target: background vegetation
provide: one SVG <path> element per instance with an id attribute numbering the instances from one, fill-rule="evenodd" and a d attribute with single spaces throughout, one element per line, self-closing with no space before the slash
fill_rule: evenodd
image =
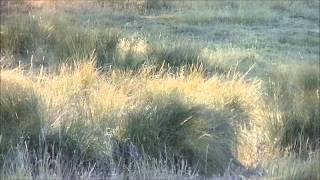
<path id="1" fill-rule="evenodd" d="M 179 1 L 132 0 L 126 1 L 101 0 L 89 1 L 21 1 L 1 1 L 1 37 L 0 152 L 0 179 L 155 179 L 159 178 L 172 179 L 230 178 L 243 179 L 319 179 L 320 112 L 319 21 L 319 2 L 311 0 L 293 1 L 289 0 L 273 1 Z"/>

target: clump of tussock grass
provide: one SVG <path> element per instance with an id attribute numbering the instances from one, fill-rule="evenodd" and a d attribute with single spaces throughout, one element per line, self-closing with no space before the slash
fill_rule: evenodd
<path id="1" fill-rule="evenodd" d="M 1 123 L 0 132 L 0 156 L 4 155 L 10 148 L 14 148 L 16 145 L 22 141 L 26 141 L 31 148 L 36 148 L 38 145 L 39 139 L 41 136 L 41 131 L 42 123 L 41 118 L 42 108 L 41 99 L 36 93 L 32 87 L 24 83 L 26 81 L 30 81 L 30 79 L 25 78 L 17 76 L 13 73 L 8 72 L 6 73 L 1 73 L 1 77 L 0 110 L 0 119 Z"/>
<path id="2" fill-rule="evenodd" d="M 151 46 L 144 38 L 139 37 L 135 35 L 134 35 L 129 38 L 122 38 L 117 46 L 117 53 L 116 60 L 117 58 L 115 65 L 119 66 L 117 67 L 122 67 L 131 69 L 135 69 L 140 68 L 142 64 L 147 62 L 148 56 Z"/>
<path id="3" fill-rule="evenodd" d="M 104 123 L 92 123 L 93 119 L 90 118 L 90 110 L 85 109 L 81 103 L 75 103 L 74 107 L 68 107 L 64 106 L 65 111 L 60 111 L 64 115 L 59 117 L 61 119 L 55 119 L 50 125 L 52 126 L 46 133 L 44 141 L 44 145 L 48 147 L 48 152 L 52 157 L 61 156 L 65 160 L 80 164 L 84 167 L 89 167 L 94 165 L 96 169 L 99 169 L 101 173 L 108 174 L 110 170 L 111 148 L 112 148 L 111 139 L 111 134 L 108 130 Z M 54 152 L 54 148 L 56 149 Z"/>
<path id="4" fill-rule="evenodd" d="M 306 65 L 298 68 L 293 67 L 290 71 L 287 67 L 274 72 L 270 85 L 269 83 L 269 91 L 273 105 L 268 106 L 272 112 L 269 116 L 270 122 L 268 126 L 271 139 L 277 148 L 284 149 L 288 148 L 297 152 L 305 152 L 311 145 L 312 149 L 319 147 L 320 122 L 319 101 L 320 101 L 319 96 L 320 83 L 319 68 Z"/>
<path id="5" fill-rule="evenodd" d="M 32 173 L 39 168 L 33 161 L 41 156 L 42 153 L 47 153 L 50 160 L 60 157 L 64 161 L 68 161 L 82 168 L 93 166 L 101 173 L 108 174 L 110 169 L 110 164 L 112 143 L 110 139 L 111 135 L 108 129 L 107 116 L 103 116 L 104 122 L 94 116 L 92 110 L 87 91 L 93 85 L 89 82 L 95 79 L 94 65 L 90 63 L 90 67 L 84 65 L 74 77 L 80 78 L 72 84 L 66 81 L 68 77 L 61 78 L 59 83 L 53 85 L 67 85 L 68 90 L 73 91 L 69 93 L 66 92 L 62 94 L 63 100 L 59 99 L 55 94 L 51 94 L 47 91 L 50 86 L 43 90 L 38 85 L 32 78 L 28 79 L 31 83 L 30 86 L 36 89 L 30 89 L 30 94 L 27 88 L 18 86 L 24 80 L 24 75 L 13 72 L 6 72 L 1 74 L 1 120 L 6 125 L 1 127 L 1 163 L 9 149 L 12 149 L 20 143 L 26 143 L 31 154 L 34 152 L 29 163 L 25 169 L 26 173 Z M 43 98 L 43 107 L 39 107 L 37 100 L 38 96 Z M 61 164 L 61 168 L 66 168 L 69 164 Z M 61 93 L 64 87 L 58 91 Z M 71 169 L 68 175 L 72 174 Z M 42 113 L 46 115 L 40 117 Z M 44 174 L 50 176 L 50 174 Z"/>
<path id="6" fill-rule="evenodd" d="M 261 64 L 262 63 L 260 59 L 258 54 L 253 50 L 251 49 L 247 49 L 233 48 L 227 47 L 229 48 L 218 48 L 212 49 L 206 48 L 202 49 L 200 54 L 202 58 L 206 60 L 207 64 L 209 64 L 219 70 L 221 74 L 227 74 L 230 70 L 235 69 L 240 72 L 245 73 L 249 70 L 251 74 L 254 69 L 250 69 L 250 67 L 257 63 Z"/>
<path id="7" fill-rule="evenodd" d="M 267 178 L 288 179 L 293 179 L 297 180 L 302 179 L 319 179 L 320 177 L 320 172 L 319 174 L 320 167 L 319 162 L 320 158 L 319 151 L 316 151 L 309 155 L 306 159 L 302 159 L 302 158 L 296 155 L 292 154 L 287 155 L 283 157 L 283 155 L 280 157 L 276 156 L 273 160 L 265 165 L 266 169 L 266 176 Z"/>
<path id="8" fill-rule="evenodd" d="M 188 70 L 181 69 L 181 71 L 177 71 L 175 75 L 172 75 L 165 73 L 154 74 L 152 80 L 147 82 L 147 90 L 154 93 L 166 93 L 172 91 L 177 91 L 183 94 L 184 97 L 192 102 L 192 104 L 202 104 L 211 109 L 211 108 L 224 114 L 230 122 L 235 130 L 239 130 L 237 133 L 237 149 L 235 153 L 240 161 L 245 164 L 249 164 L 259 157 L 255 156 L 257 143 L 259 137 L 258 128 L 263 117 L 261 113 L 261 102 L 260 85 L 259 81 L 253 82 L 247 82 L 243 80 L 243 77 L 235 75 L 220 76 L 207 77 L 207 79 L 200 69 Z M 160 75 L 161 78 L 157 77 Z"/>
<path id="9" fill-rule="evenodd" d="M 45 97 L 48 108 L 48 117 L 47 122 L 50 128 L 47 131 L 45 137 L 45 143 L 50 147 L 55 147 L 61 152 L 65 159 L 71 159 L 84 164 L 96 163 L 97 167 L 103 166 L 107 166 L 109 160 L 111 156 L 111 135 L 108 117 L 104 112 L 99 111 L 97 112 L 96 104 L 94 104 L 94 99 L 99 98 L 97 93 L 93 98 L 92 95 L 95 87 L 100 82 L 95 67 L 95 63 L 89 62 L 81 66 L 78 64 L 74 65 L 74 71 L 70 73 L 67 68 L 68 66 L 61 67 L 60 74 L 57 75 L 58 79 L 52 79 L 48 80 L 49 85 L 45 89 L 39 88 L 38 93 Z M 47 93 L 49 88 L 52 93 Z M 108 112 L 107 107 L 104 111 Z M 100 95 L 100 98 L 105 96 Z"/>
<path id="10" fill-rule="evenodd" d="M 234 138 L 234 130 L 226 118 L 218 112 L 214 112 L 206 111 L 204 107 L 192 105 L 185 102 L 176 93 L 170 93 L 167 95 L 153 95 L 146 98 L 145 102 L 140 105 L 133 111 L 128 113 L 128 117 L 123 126 L 123 130 L 119 132 L 121 138 L 126 138 L 145 152 L 149 156 L 155 158 L 160 158 L 176 159 L 176 163 L 181 160 L 185 160 L 187 164 L 195 170 L 199 170 L 199 174 L 212 175 L 213 172 L 222 174 L 229 164 L 234 158 L 231 149 Z"/>
<path id="11" fill-rule="evenodd" d="M 77 59 L 83 59 L 88 57 L 94 50 L 94 39 L 91 35 L 92 32 L 84 30 L 74 29 L 72 30 L 66 30 L 63 32 L 59 32 L 54 34 L 52 45 L 56 57 L 54 57 L 58 60 L 59 64 L 61 64 L 67 60 L 65 59 L 69 59 L 69 61 L 73 61 Z M 72 34 L 68 33 L 72 32 Z"/>
<path id="12" fill-rule="evenodd" d="M 99 67 L 103 67 L 107 65 L 111 65 L 114 64 L 114 59 L 116 55 L 117 44 L 119 43 L 121 35 L 120 36 L 120 32 L 118 32 L 115 30 L 110 30 L 112 31 L 104 32 L 99 32 L 96 37 L 97 39 L 96 44 L 95 51 L 97 58 L 97 66 Z"/>
<path id="13" fill-rule="evenodd" d="M 143 0 L 139 8 L 139 9 L 147 11 L 145 10 L 157 10 L 166 9 L 170 8 L 170 1 L 166 0 Z"/>
<path id="14" fill-rule="evenodd" d="M 14 15 L 9 17 L 5 24 L 1 26 L 1 41 L 0 45 L 1 49 L 1 53 L 5 52 L 14 55 L 14 62 L 10 62 L 9 66 L 10 65 L 17 65 L 18 61 L 16 60 L 21 60 L 25 63 L 29 63 L 30 57 L 33 55 L 38 55 L 39 53 L 43 53 L 46 45 L 45 43 L 49 38 L 49 33 L 44 30 L 39 24 L 37 18 L 30 16 Z"/>
<path id="15" fill-rule="evenodd" d="M 182 66 L 190 66 L 203 63 L 206 63 L 201 61 L 199 53 L 200 53 L 200 48 L 198 48 L 194 46 L 188 45 L 190 42 L 179 42 L 175 45 L 164 45 L 160 46 L 154 45 L 150 53 L 151 59 L 152 57 L 151 61 L 155 61 L 155 64 L 157 64 L 161 66 L 163 63 L 167 64 L 172 67 L 177 69 L 178 68 Z"/>

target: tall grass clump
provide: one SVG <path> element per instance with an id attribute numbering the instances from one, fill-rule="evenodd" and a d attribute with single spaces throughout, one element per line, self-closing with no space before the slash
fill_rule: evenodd
<path id="1" fill-rule="evenodd" d="M 170 6 L 170 2 L 166 0 L 143 0 L 139 8 L 146 11 L 147 10 L 155 10 L 168 9 Z"/>
<path id="2" fill-rule="evenodd" d="M 269 116 L 269 131 L 271 139 L 279 149 L 290 149 L 297 152 L 301 151 L 303 152 L 310 148 L 314 149 L 319 147 L 320 133 L 320 109 L 319 105 L 320 99 L 319 95 L 320 85 L 319 68 L 305 65 L 298 68 L 292 67 L 291 70 L 285 67 L 281 68 L 275 72 L 269 85 L 269 92 L 271 95 L 273 105 L 271 105 L 271 112 Z"/>
<path id="3" fill-rule="evenodd" d="M 62 153 L 63 158 L 75 161 L 77 163 L 82 163 L 83 165 L 94 164 L 98 167 L 107 166 L 111 155 L 111 145 L 110 141 L 111 136 L 109 131 L 108 116 L 104 116 L 99 113 L 95 113 L 95 105 L 92 101 L 92 95 L 95 91 L 94 87 L 98 85 L 98 78 L 96 72 L 94 63 L 84 63 L 82 66 L 74 65 L 72 72 L 67 71 L 70 69 L 63 69 L 69 66 L 62 67 L 57 75 L 57 78 L 49 79 L 45 82 L 46 85 L 43 89 L 43 84 L 38 87 L 38 93 L 45 97 L 48 109 L 48 118 L 46 121 L 49 127 L 46 131 L 44 143 L 51 148 L 54 147 Z M 107 107 L 104 111 L 108 111 Z M 101 94 L 100 98 L 104 96 Z"/>
<path id="4" fill-rule="evenodd" d="M 14 74 L 6 72 L 8 73 L 1 73 L 1 77 L 0 110 L 0 120 L 1 124 L 0 129 L 0 157 L 7 153 L 9 149 L 13 148 L 19 143 L 23 142 L 27 142 L 30 148 L 36 148 L 38 144 L 42 125 L 41 116 L 41 112 L 42 106 L 40 97 L 35 93 L 31 86 L 25 84 L 26 81 L 31 81 L 28 79 L 19 77 Z"/>
<path id="5" fill-rule="evenodd" d="M 150 44 L 143 38 L 136 35 L 134 35 L 126 39 L 125 37 L 121 39 L 120 40 L 117 46 L 117 52 L 114 64 L 118 67 L 122 68 L 131 69 L 136 69 L 140 68 L 142 64 L 146 62 L 148 58 L 148 54 L 150 50 Z"/>
<path id="6" fill-rule="evenodd" d="M 116 30 L 110 30 L 106 32 L 102 31 L 97 33 L 96 37 L 95 52 L 97 57 L 96 60 L 97 61 L 96 63 L 98 67 L 104 67 L 106 66 L 115 64 L 115 62 L 117 46 L 120 41 L 121 33 Z"/>
<path id="7" fill-rule="evenodd" d="M 74 61 L 78 59 L 83 59 L 88 57 L 94 50 L 94 44 L 93 37 L 91 37 L 90 32 L 85 30 L 74 29 L 69 31 L 67 29 L 64 33 L 66 34 L 60 33 L 62 32 L 56 33 L 54 34 L 53 43 L 52 42 L 54 52 L 55 54 L 55 58 L 58 60 L 59 64 L 63 64 L 68 59 L 72 61 Z M 71 34 L 67 34 L 71 32 L 74 32 Z"/>
<path id="8" fill-rule="evenodd" d="M 182 160 L 186 161 L 188 167 L 192 168 L 201 174 L 208 175 L 212 175 L 212 173 L 218 173 L 222 174 L 234 158 L 231 150 L 234 137 L 234 130 L 227 119 L 221 113 L 208 110 L 204 107 L 186 103 L 178 93 L 170 93 L 168 94 L 157 94 L 147 96 L 144 102 L 128 114 L 127 118 L 120 132 L 120 137 L 126 139 L 135 145 L 148 156 L 159 159 L 167 159 L 172 166 L 179 166 L 178 162 Z"/>
<path id="9" fill-rule="evenodd" d="M 259 63 L 258 65 L 264 63 L 260 61 L 259 56 L 255 51 L 251 49 L 247 49 L 233 48 L 227 47 L 229 48 L 217 48 L 213 49 L 205 48 L 201 50 L 201 57 L 206 60 L 207 63 L 211 66 L 215 68 L 215 70 L 223 74 L 224 72 L 224 74 L 228 73 L 231 69 L 235 69 L 243 73 L 247 73 L 249 70 L 250 74 L 251 72 L 258 68 L 249 68 L 252 66 L 257 63 Z"/>
<path id="10" fill-rule="evenodd" d="M 200 59 L 200 49 L 196 47 L 190 45 L 190 42 L 181 41 L 183 42 L 178 42 L 174 45 L 170 44 L 155 45 L 153 46 L 151 51 L 150 52 L 150 59 L 153 63 L 161 66 L 164 63 L 176 69 L 180 67 L 185 66 L 189 67 L 193 65 L 199 64 L 203 63 L 204 65 L 206 63 Z"/>
<path id="11" fill-rule="evenodd" d="M 8 65 L 17 65 L 19 60 L 25 63 L 30 63 L 30 57 L 33 55 L 41 55 L 46 52 L 46 47 L 47 47 L 46 43 L 49 38 L 49 32 L 46 31 L 40 26 L 37 18 L 27 15 L 13 15 L 4 20 L 6 25 L 1 24 L 1 40 L 0 45 L 1 49 L 1 53 L 7 53 L 14 56 L 15 61 Z"/>
<path id="12" fill-rule="evenodd" d="M 94 65 L 90 64 L 91 68 L 85 66 L 79 70 L 82 75 L 78 74 L 71 79 L 67 79 L 66 74 L 59 77 L 59 83 L 54 83 L 55 79 L 50 81 L 46 78 L 39 84 L 32 79 L 33 75 L 25 75 L 14 72 L 5 71 L 1 76 L 1 119 L 3 126 L 1 126 L 1 163 L 6 157 L 11 158 L 16 146 L 26 144 L 27 148 L 27 156 L 33 156 L 28 158 L 27 166 L 31 166 L 25 170 L 30 173 L 40 168 L 34 161 L 38 159 L 42 160 L 44 154 L 49 162 L 55 159 L 69 162 L 58 165 L 63 169 L 67 168 L 70 164 L 78 166 L 73 168 L 87 168 L 94 166 L 97 171 L 102 174 L 108 174 L 110 169 L 111 149 L 111 136 L 108 132 L 108 124 L 102 122 L 95 118 L 92 112 L 92 107 L 89 101 L 88 93 L 86 93 L 91 85 L 89 81 L 93 80 L 95 71 L 91 71 Z M 60 91 L 66 87 L 72 92 L 69 93 Z M 69 169 L 68 175 L 75 173 L 73 169 Z M 28 80 L 30 82 L 28 86 L 23 83 Z M 41 107 L 38 101 L 37 97 L 41 98 Z M 103 120 L 108 123 L 106 115 Z M 65 81 L 67 80 L 73 81 L 73 84 Z M 62 100 L 54 92 L 57 91 Z M 37 177 L 39 172 L 35 172 Z M 74 88 L 73 85 L 79 85 Z M 42 84 L 45 82 L 49 84 Z M 55 90 L 50 88 L 56 88 Z"/>
<path id="13" fill-rule="evenodd" d="M 103 123 L 94 123 L 92 118 L 89 114 L 90 109 L 85 109 L 82 104 L 74 102 L 73 107 L 70 106 L 64 106 L 65 111 L 61 111 L 62 115 L 57 119 L 52 120 L 50 126 L 51 126 L 46 133 L 44 141 L 44 146 L 48 148 L 48 153 L 55 158 L 59 156 L 63 159 L 86 168 L 93 166 L 103 174 L 107 174 L 110 170 L 111 148 L 111 136 L 107 128 Z M 69 105 L 73 104 L 69 102 Z"/>

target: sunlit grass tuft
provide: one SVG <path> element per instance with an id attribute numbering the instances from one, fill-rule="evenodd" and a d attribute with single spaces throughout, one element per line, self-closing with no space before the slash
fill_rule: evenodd
<path id="1" fill-rule="evenodd" d="M 305 65 L 301 67 L 293 67 L 295 66 L 281 68 L 273 74 L 273 78 L 269 85 L 269 90 L 271 101 L 270 109 L 271 113 L 269 117 L 269 131 L 272 141 L 275 141 L 276 145 L 283 149 L 287 148 L 302 152 L 306 151 L 308 147 L 319 148 L 320 121 L 319 110 L 319 96 L 320 80 L 319 76 L 320 72 L 318 67 L 313 67 Z"/>

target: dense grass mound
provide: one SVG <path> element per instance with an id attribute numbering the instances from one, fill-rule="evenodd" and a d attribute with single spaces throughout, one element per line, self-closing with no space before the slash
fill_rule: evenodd
<path id="1" fill-rule="evenodd" d="M 50 36 L 49 32 L 44 29 L 39 23 L 37 19 L 27 16 L 20 17 L 14 16 L 10 16 L 9 21 L 7 18 L 3 18 L 3 21 L 8 21 L 8 26 L 5 27 L 1 26 L 1 31 L 0 36 L 1 40 L 0 45 L 2 55 L 3 54 L 7 54 L 14 55 L 15 58 L 21 61 L 26 63 L 30 63 L 30 57 L 39 55 L 41 53 L 45 53 L 47 46 L 43 43 L 48 41 Z M 18 65 L 18 60 L 13 60 L 15 61 L 8 62 L 5 65 L 15 66 Z M 36 63 L 35 61 L 31 63 Z"/>
<path id="2" fill-rule="evenodd" d="M 177 163 L 184 159 L 187 163 L 189 167 L 191 167 L 195 170 L 199 170 L 200 174 L 204 174 L 209 175 L 213 173 L 223 173 L 233 158 L 231 147 L 234 139 L 234 130 L 227 118 L 220 113 L 207 109 L 203 106 L 199 106 L 187 103 L 178 93 L 170 93 L 168 94 L 159 94 L 146 97 L 145 101 L 133 111 L 129 113 L 122 132 L 122 138 L 126 138 L 141 149 L 147 155 L 154 158 L 168 159 L 169 163 Z"/>
<path id="3" fill-rule="evenodd" d="M 39 140 L 40 133 L 41 127 L 41 103 L 39 97 L 35 93 L 32 88 L 25 85 L 24 83 L 28 79 L 23 79 L 8 75 L 1 74 L 0 112 L 0 155 L 4 155 L 10 148 L 15 147 L 18 143 L 26 141 L 31 149 L 35 147 Z"/>
<path id="4" fill-rule="evenodd" d="M 111 150 L 110 138 L 106 132 L 104 124 L 92 124 L 93 117 L 89 115 L 90 109 L 84 104 L 78 101 L 86 95 L 80 94 L 72 98 L 66 97 L 62 98 L 68 103 L 55 106 L 51 99 L 39 94 L 39 90 L 31 78 L 25 76 L 18 71 L 7 71 L 1 73 L 0 114 L 0 120 L 1 124 L 0 131 L 0 160 L 4 162 L 12 161 L 17 146 L 22 147 L 25 151 L 26 160 L 29 164 L 32 171 L 39 168 L 33 161 L 45 156 L 51 160 L 56 159 L 63 159 L 67 161 L 66 163 L 61 163 L 60 166 L 65 168 L 72 164 L 87 167 L 94 164 L 97 169 L 104 173 L 108 172 L 110 154 L 108 150 L 109 146 Z M 69 173 L 77 173 L 68 169 Z M 29 84 L 24 83 L 29 81 Z"/>
<path id="5" fill-rule="evenodd" d="M 161 65 L 163 62 L 168 64 L 176 68 L 183 66 L 189 66 L 197 64 L 204 63 L 204 62 L 200 60 L 200 56 L 199 54 L 200 50 L 189 45 L 181 45 L 183 43 L 176 45 L 172 47 L 168 45 L 168 46 L 159 47 L 155 46 L 153 49 L 153 54 L 158 62 L 155 62 Z"/>
<path id="6" fill-rule="evenodd" d="M 86 121 L 87 119 L 75 111 L 71 111 L 72 114 L 66 115 L 71 118 L 64 117 L 59 127 L 54 127 L 49 129 L 44 140 L 43 144 L 51 158 L 60 158 L 66 161 L 66 163 L 61 163 L 61 167 L 67 168 L 71 165 L 76 165 L 80 166 L 84 168 L 88 168 L 94 165 L 96 170 L 103 174 L 109 173 L 110 167 L 110 159 L 111 159 L 108 147 L 112 148 L 111 147 L 110 138 L 106 133 L 103 128 L 95 125 L 89 125 Z M 72 169 L 72 172 L 68 173 L 77 173 L 77 169 Z"/>
<path id="7" fill-rule="evenodd" d="M 272 103 L 274 103 L 272 113 L 269 117 L 270 121 L 269 128 L 271 139 L 275 140 L 277 146 L 283 149 L 289 148 L 298 151 L 305 151 L 310 148 L 314 149 L 320 146 L 320 109 L 319 105 L 320 99 L 319 95 L 320 85 L 319 68 L 307 66 L 303 68 L 292 67 L 292 69 L 284 68 L 286 67 L 280 68 L 273 73 L 273 80 L 269 86 L 269 93 L 273 98 Z"/>

